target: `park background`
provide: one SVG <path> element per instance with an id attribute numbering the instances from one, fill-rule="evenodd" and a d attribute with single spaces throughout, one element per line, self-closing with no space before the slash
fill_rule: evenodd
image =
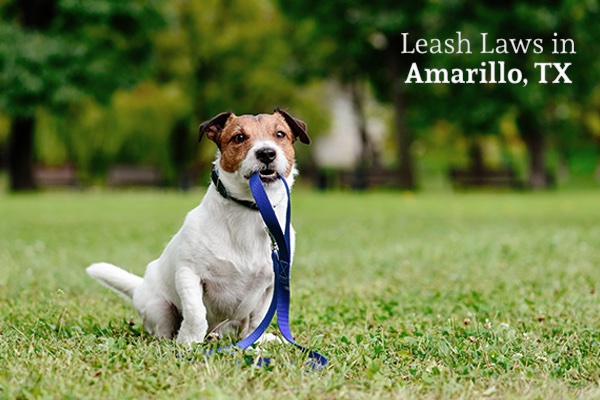
<path id="1" fill-rule="evenodd" d="M 600 277 L 600 193 L 598 189 L 600 133 L 600 5 L 597 0 L 471 2 L 464 0 L 405 2 L 222 0 L 152 1 L 0 0 L 0 397 L 11 398 L 381 398 L 599 398 L 600 336 L 598 284 Z M 276 363 L 258 369 L 239 353 L 205 359 L 201 345 L 186 353 L 171 341 L 157 340 L 144 333 L 132 307 L 84 275 L 85 266 L 104 259 L 141 275 L 147 262 L 156 258 L 206 189 L 215 147 L 209 140 L 198 143 L 198 124 L 225 110 L 243 113 L 269 112 L 279 106 L 307 122 L 313 145 L 296 145 L 301 176 L 293 195 L 294 223 L 299 235 L 292 284 L 292 329 L 298 341 L 327 355 L 331 364 L 326 370 L 307 374 L 302 367 L 304 356 L 285 344 L 263 349 Z M 504 84 L 403 84 L 413 61 L 423 68 L 477 68 L 485 61 L 505 61 L 508 68 L 520 68 L 529 81 L 527 86 Z M 402 54 L 402 33 L 409 33 L 410 40 L 455 38 L 458 32 L 471 41 L 473 54 Z M 544 39 L 544 53 L 480 54 L 478 46 L 483 31 L 494 44 L 496 39 Z M 573 83 L 537 84 L 535 62 L 572 63 L 567 72 Z M 574 40 L 576 54 L 552 54 L 550 42 L 555 37 Z"/>
<path id="2" fill-rule="evenodd" d="M 508 183 L 530 188 L 577 185 L 597 186 L 599 179 L 600 117 L 598 4 L 594 1 L 504 2 L 433 1 L 401 6 L 389 1 L 364 5 L 350 1 L 321 3 L 313 2 L 234 1 L 110 2 L 30 1 L 3 1 L 0 52 L 0 167 L 10 178 L 7 185 L 15 191 L 35 188 L 35 178 L 53 173 L 44 167 L 69 169 L 77 184 L 87 186 L 107 184 L 112 165 L 150 166 L 160 184 L 176 187 L 205 184 L 214 149 L 210 144 L 196 145 L 198 124 L 227 109 L 241 114 L 268 112 L 281 106 L 307 122 L 315 144 L 312 149 L 299 149 L 299 164 L 305 175 L 321 186 L 343 185 L 359 188 L 379 183 L 408 190 L 448 186 L 450 169 L 500 170 L 515 176 Z M 416 62 L 422 72 L 426 68 L 478 68 L 486 61 L 506 62 L 506 69 L 520 68 L 530 84 L 404 84 L 411 64 Z M 417 39 L 456 39 L 458 32 L 471 43 L 471 54 L 401 54 L 414 48 Z M 488 50 L 499 40 L 543 40 L 544 52 L 536 55 L 532 44 L 526 52 L 510 49 L 508 54 L 481 54 L 481 33 L 488 33 Z M 535 62 L 571 63 L 567 71 L 572 83 L 538 83 Z M 552 39 L 574 41 L 563 54 L 553 54 Z M 404 47 L 402 33 L 408 33 L 408 49 Z"/>

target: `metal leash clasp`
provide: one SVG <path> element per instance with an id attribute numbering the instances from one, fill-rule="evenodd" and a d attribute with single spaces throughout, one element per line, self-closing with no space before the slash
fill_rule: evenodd
<path id="1" fill-rule="evenodd" d="M 265 230 L 269 236 L 271 243 L 271 250 L 275 252 L 278 252 L 279 248 L 278 246 L 275 238 L 271 231 L 266 227 L 265 226 Z"/>

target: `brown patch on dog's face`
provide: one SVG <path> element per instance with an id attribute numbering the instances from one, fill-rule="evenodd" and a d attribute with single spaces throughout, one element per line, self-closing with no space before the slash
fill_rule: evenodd
<path id="1" fill-rule="evenodd" d="M 296 136 L 282 115 L 277 112 L 273 114 L 246 115 L 238 116 L 233 115 L 229 116 L 222 130 L 211 136 L 221 151 L 220 165 L 223 170 L 232 173 L 238 170 L 241 164 L 257 141 L 270 141 L 282 150 L 283 154 L 287 160 L 288 168 L 284 175 L 289 176 L 293 167 L 295 152 L 293 146 Z"/>

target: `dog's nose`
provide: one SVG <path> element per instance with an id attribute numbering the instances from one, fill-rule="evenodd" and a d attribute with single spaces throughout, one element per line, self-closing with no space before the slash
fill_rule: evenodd
<path id="1" fill-rule="evenodd" d="M 267 147 L 256 150 L 256 156 L 258 160 L 265 164 L 268 164 L 273 161 L 276 157 L 276 152 L 274 149 Z"/>

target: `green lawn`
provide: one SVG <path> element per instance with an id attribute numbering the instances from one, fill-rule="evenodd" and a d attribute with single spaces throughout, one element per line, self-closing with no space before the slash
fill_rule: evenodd
<path id="1" fill-rule="evenodd" d="M 331 366 L 320 372 L 306 373 L 302 367 L 302 356 L 289 345 L 269 345 L 263 350 L 276 361 L 271 368 L 249 366 L 240 353 L 203 358 L 201 345 L 190 351 L 145 335 L 131 305 L 87 277 L 83 269 L 92 262 L 106 260 L 141 274 L 179 227 L 186 212 L 197 204 L 203 193 L 129 192 L 50 193 L 20 196 L 0 195 L 0 398 L 266 398 L 344 399 L 401 398 L 526 398 L 531 399 L 600 398 L 600 195 L 600 191 L 533 194 L 456 194 L 346 193 L 322 194 L 297 189 L 294 195 L 294 220 L 298 239 L 292 286 L 292 327 L 298 342 L 317 349 L 330 358 Z"/>

